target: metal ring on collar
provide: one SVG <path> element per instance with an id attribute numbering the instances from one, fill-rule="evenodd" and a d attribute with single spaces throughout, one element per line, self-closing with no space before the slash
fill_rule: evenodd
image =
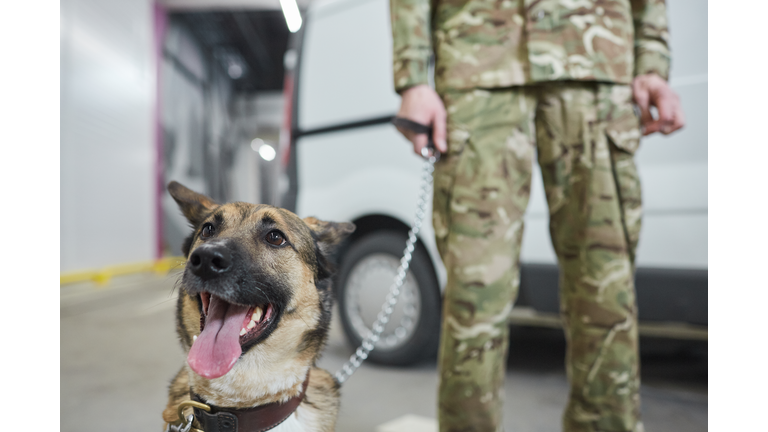
<path id="1" fill-rule="evenodd" d="M 185 408 L 189 407 L 201 409 L 209 413 L 211 410 L 210 406 L 200 402 L 188 400 L 180 403 L 177 409 L 177 413 L 179 418 L 179 425 L 183 425 L 184 429 L 188 427 L 190 432 L 205 432 L 199 429 L 191 428 L 194 417 L 193 415 L 186 419 L 184 418 L 183 411 Z"/>

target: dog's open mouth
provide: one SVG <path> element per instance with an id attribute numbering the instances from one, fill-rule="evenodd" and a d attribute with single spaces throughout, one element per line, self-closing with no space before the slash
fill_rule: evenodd
<path id="1" fill-rule="evenodd" d="M 243 348 L 252 346 L 259 342 L 259 338 L 272 327 L 276 320 L 277 311 L 272 304 L 246 306 L 229 303 L 222 299 L 204 291 L 199 295 L 202 302 L 201 333 L 194 341 L 188 356 L 188 365 L 198 374 L 209 379 L 217 378 L 229 372 L 243 352 Z"/>

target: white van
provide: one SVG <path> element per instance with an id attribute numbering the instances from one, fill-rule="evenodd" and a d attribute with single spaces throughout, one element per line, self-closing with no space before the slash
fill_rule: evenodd
<path id="1" fill-rule="evenodd" d="M 412 146 L 389 124 L 401 101 L 392 86 L 391 40 L 388 0 L 315 0 L 305 13 L 305 25 L 295 38 L 285 60 L 291 72 L 286 81 L 286 124 L 281 148 L 287 180 L 282 205 L 302 216 L 314 215 L 327 220 L 353 221 L 358 229 L 340 252 L 336 288 L 341 320 L 351 345 L 357 345 L 373 323 L 391 283 L 405 244 L 406 233 L 414 215 L 420 181 L 421 159 L 412 153 Z M 707 3 L 694 0 L 674 0 L 668 4 L 674 61 L 671 84 L 680 95 L 687 118 L 687 128 L 669 137 L 654 137 L 644 140 L 636 158 L 644 188 L 644 224 L 639 245 L 636 276 L 641 334 L 707 339 Z M 387 364 L 409 364 L 434 353 L 438 342 L 441 290 L 446 278 L 427 217 L 400 303 L 370 359 Z M 521 324 L 559 326 L 556 259 L 548 236 L 548 213 L 540 174 L 536 166 L 523 243 L 521 292 L 510 322 Z"/>

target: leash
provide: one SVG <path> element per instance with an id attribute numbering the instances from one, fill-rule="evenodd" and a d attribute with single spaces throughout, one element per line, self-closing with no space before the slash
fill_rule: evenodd
<path id="1" fill-rule="evenodd" d="M 415 248 L 415 244 L 426 212 L 427 203 L 432 191 L 434 164 L 439 160 L 440 154 L 435 147 L 432 137 L 432 127 L 399 117 L 393 117 L 392 122 L 396 127 L 412 131 L 417 134 L 427 134 L 428 140 L 427 146 L 422 149 L 421 154 L 424 159 L 422 170 L 422 182 L 415 217 L 408 234 L 406 245 L 396 275 L 375 322 L 365 339 L 350 358 L 335 375 L 337 381 L 341 384 L 347 380 L 367 358 L 388 322 L 400 295 Z"/>

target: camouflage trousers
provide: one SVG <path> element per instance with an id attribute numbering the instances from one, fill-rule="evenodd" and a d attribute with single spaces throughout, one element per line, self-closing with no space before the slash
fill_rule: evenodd
<path id="1" fill-rule="evenodd" d="M 448 150 L 436 167 L 433 218 L 439 251 L 448 271 L 439 356 L 439 422 L 441 431 L 501 431 L 505 368 L 508 348 L 508 318 L 519 289 L 519 258 L 523 228 L 523 215 L 529 200 L 533 157 L 538 156 L 550 214 L 550 235 L 559 262 L 561 314 L 568 343 L 566 365 L 571 394 L 562 421 L 565 431 L 640 431 L 637 315 L 633 280 L 635 251 L 641 223 L 640 185 L 633 157 L 640 138 L 639 121 L 633 110 L 631 89 L 626 85 L 564 82 L 536 86 L 486 90 L 450 91 L 442 95 L 448 114 Z"/>

